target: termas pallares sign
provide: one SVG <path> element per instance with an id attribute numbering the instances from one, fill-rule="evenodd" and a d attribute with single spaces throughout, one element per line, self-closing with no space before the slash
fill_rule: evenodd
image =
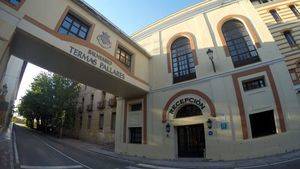
<path id="1" fill-rule="evenodd" d="M 99 68 L 100 68 L 100 70 L 104 71 L 119 78 L 124 80 L 125 78 L 125 74 L 113 68 L 113 64 L 112 61 L 111 61 L 105 57 L 101 56 L 98 52 L 88 49 L 88 53 L 86 53 L 74 47 L 70 46 L 70 50 L 69 52 L 71 55 L 76 57 L 82 60 Z"/>
<path id="2" fill-rule="evenodd" d="M 207 106 L 203 103 L 201 98 L 187 97 L 180 99 L 176 101 L 169 107 L 169 111 L 167 111 L 171 114 L 174 114 L 175 110 L 176 110 L 182 106 L 182 105 L 187 104 L 193 104 L 197 106 L 202 110 Z"/>

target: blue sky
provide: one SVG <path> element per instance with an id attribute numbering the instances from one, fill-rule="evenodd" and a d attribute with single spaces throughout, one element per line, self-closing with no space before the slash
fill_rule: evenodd
<path id="1" fill-rule="evenodd" d="M 130 35 L 136 31 L 162 18 L 180 10 L 191 5 L 201 2 L 203 0 L 84 0 L 88 3 L 101 13 L 113 23 L 126 33 Z M 20 87 L 17 99 L 16 104 L 18 104 L 21 97 L 25 95 L 26 90 L 30 88 L 30 84 L 33 82 L 33 78 L 42 72 L 46 72 L 47 71 L 29 63 L 25 71 Z"/>
<path id="2" fill-rule="evenodd" d="M 129 35 L 142 28 L 162 18 L 180 10 L 191 5 L 201 2 L 203 0 L 84 0 L 96 9 L 122 30 Z"/>

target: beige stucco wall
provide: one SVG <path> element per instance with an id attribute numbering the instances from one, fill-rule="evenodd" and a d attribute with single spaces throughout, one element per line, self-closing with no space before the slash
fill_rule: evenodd
<path id="1" fill-rule="evenodd" d="M 206 151 L 206 158 L 216 160 L 227 160 L 249 158 L 257 157 L 280 153 L 300 148 L 300 144 L 297 141 L 300 135 L 299 128 L 299 103 L 284 61 L 283 57 L 280 53 L 268 28 L 257 13 L 254 7 L 248 1 L 244 0 L 239 2 L 210 9 L 206 5 L 198 5 L 199 11 L 207 9 L 205 13 L 201 12 L 193 15 L 187 13 L 197 13 L 193 9 L 198 7 L 191 7 L 170 16 L 134 34 L 133 38 L 151 54 L 152 58 L 150 62 L 150 82 L 152 89 L 148 97 L 147 130 L 148 139 L 146 144 L 136 145 L 123 142 L 124 112 L 118 115 L 117 120 L 123 122 L 117 124 L 118 130 L 116 134 L 116 151 L 120 153 L 155 158 L 172 159 L 177 158 L 177 133 L 175 125 L 183 125 L 199 123 L 204 123 L 205 129 Z M 230 57 L 226 57 L 224 49 L 217 28 L 218 23 L 225 17 L 230 15 L 241 15 L 247 17 L 254 26 L 257 33 L 261 41 L 261 47 L 257 49 L 262 62 L 256 63 L 238 68 L 234 68 Z M 247 130 L 250 135 L 249 139 L 243 139 L 243 134 L 240 114 L 237 99 L 233 82 L 232 74 L 240 72 L 246 72 L 251 69 L 255 69 L 266 65 L 270 67 L 278 92 L 284 115 L 287 131 L 282 133 L 280 128 L 278 114 L 275 104 L 275 100 L 270 85 L 270 79 L 266 79 L 267 87 L 259 91 L 252 92 L 251 94 L 242 92 L 242 98 L 246 113 Z M 198 117 L 188 118 L 183 121 L 178 122 L 171 119 L 168 121 L 171 125 L 170 137 L 166 137 L 165 127 L 165 123 L 162 123 L 162 114 L 164 106 L 173 95 L 186 89 L 192 89 L 200 91 L 207 95 L 212 101 L 216 108 L 216 115 L 215 119 L 208 114 Z M 167 62 L 167 45 L 169 40 L 175 35 L 183 32 L 188 32 L 194 35 L 195 39 L 197 57 L 199 64 L 196 68 L 197 79 L 172 85 L 172 73 L 168 73 Z M 274 110 L 274 114 L 277 133 L 278 134 L 254 139 L 251 136 L 251 130 L 249 122 L 249 115 L 253 113 L 265 111 L 270 109 Z M 206 53 L 208 48 L 214 49 L 214 60 L 216 65 L 217 73 L 213 72 L 210 61 Z M 213 132 L 214 136 L 208 136 L 208 130 L 206 122 L 208 118 L 212 118 L 214 122 Z M 265 71 L 238 78 L 240 85 L 242 80 L 263 75 L 267 78 L 267 73 Z M 228 128 L 223 131 L 220 127 L 220 122 L 225 119 L 228 124 Z M 117 111 L 121 112 L 124 105 L 124 100 L 119 100 Z M 247 31 L 251 28 L 246 27 Z M 209 1 L 213 3 L 217 1 Z M 207 17 L 207 23 L 205 17 Z"/>
<path id="2" fill-rule="evenodd" d="M 299 103 L 282 56 L 279 51 L 269 30 L 252 5 L 247 0 L 233 1 L 212 0 L 203 2 L 172 15 L 148 27 L 134 35 L 133 38 L 151 54 L 151 60 L 134 47 L 70 0 L 66 1 L 54 0 L 50 1 L 32 0 L 27 0 L 18 12 L 0 2 L 0 9 L 9 13 L 9 16 L 0 17 L 5 25 L 9 17 L 13 17 L 16 21 L 9 26 L 3 26 L 5 34 L 13 33 L 16 27 L 46 42 L 56 48 L 68 53 L 71 45 L 86 52 L 90 48 L 74 42 L 64 41 L 48 33 L 45 29 L 54 30 L 67 5 L 88 21 L 96 25 L 89 45 L 95 45 L 99 47 L 96 37 L 103 31 L 111 35 L 112 48 L 103 50 L 113 56 L 115 55 L 115 49 L 117 42 L 128 48 L 134 55 L 134 75 L 150 85 L 141 82 L 132 77 L 128 77 L 127 82 L 149 92 L 147 96 L 147 106 L 146 117 L 142 117 L 142 112 L 127 112 L 126 118 L 124 111 L 126 98 L 119 98 L 116 109 L 117 115 L 117 121 L 115 134 L 116 152 L 120 153 L 154 158 L 173 159 L 177 158 L 177 142 L 176 125 L 185 125 L 199 123 L 203 123 L 205 127 L 206 153 L 206 158 L 216 160 L 228 160 L 264 156 L 289 151 L 300 148 L 299 139 L 300 135 L 299 128 Z M 234 68 L 230 57 L 226 56 L 217 28 L 220 21 L 227 16 L 238 16 L 240 15 L 247 17 L 250 21 L 259 37 L 261 47 L 257 49 L 261 62 L 256 63 L 238 68 Z M 172 84 L 172 73 L 168 73 L 167 52 L 167 46 L 170 39 L 175 35 L 186 31 L 193 35 L 196 49 L 196 57 L 199 63 L 196 67 L 196 79 L 176 84 Z M 165 123 L 162 123 L 162 112 L 169 99 L 175 94 L 186 89 L 193 89 L 204 93 L 213 103 L 216 109 L 216 117 L 212 117 L 209 111 L 202 116 L 185 119 L 172 119 L 172 116 L 168 116 L 168 121 L 171 125 L 170 137 L 165 136 Z M 279 125 L 279 120 L 274 93 L 271 89 L 270 79 L 265 80 L 268 85 L 264 89 L 252 94 L 241 92 L 242 98 L 237 97 L 232 75 L 236 73 L 246 72 L 268 66 L 274 79 L 283 112 L 284 121 L 287 129 L 283 134 Z M 249 139 L 243 139 L 243 133 L 239 105 L 239 99 L 243 100 L 247 127 L 246 132 L 251 133 L 249 121 L 249 114 L 266 110 L 273 109 L 276 123 L 276 135 L 253 139 L 250 134 Z M 104 132 L 97 130 L 100 111 L 87 112 L 83 112 L 83 128 L 78 132 L 80 138 L 96 142 L 112 142 L 113 134 L 108 129 L 108 122 L 104 126 Z M 128 144 L 128 129 L 133 126 L 147 127 L 147 143 L 143 139 L 143 144 Z M 214 73 L 206 52 L 208 48 L 213 49 L 217 72 Z M 267 72 L 263 71 L 257 73 L 238 78 L 238 85 L 242 80 L 261 75 L 267 76 Z M 209 118 L 213 119 L 213 135 L 209 136 L 206 122 Z M 37 26 L 22 17 L 27 15 L 46 27 Z M 91 129 L 86 129 L 88 114 L 92 114 L 92 122 Z M 220 129 L 220 123 L 223 119 L 227 122 L 228 128 L 224 130 Z M 120 83 L 110 84 L 117 90 Z M 5 42 L 1 42 L 1 48 L 5 48 Z M 93 89 L 82 95 L 90 95 Z M 117 65 L 113 65 L 116 69 L 123 71 Z M 248 32 L 252 28 L 245 25 Z M 99 95 L 95 94 L 95 100 L 99 99 Z M 110 116 L 104 116 L 107 122 Z M 89 96 L 85 101 L 89 104 Z M 127 140 L 123 142 L 124 134 Z M 142 101 L 142 97 L 135 99 Z M 125 118 L 128 123 L 123 124 Z M 250 35 L 254 42 L 254 37 Z"/>

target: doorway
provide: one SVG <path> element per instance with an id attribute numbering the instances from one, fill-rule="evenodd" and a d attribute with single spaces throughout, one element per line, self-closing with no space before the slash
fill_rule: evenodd
<path id="1" fill-rule="evenodd" d="M 177 127 L 178 145 L 178 157 L 183 158 L 204 158 L 205 154 L 205 136 L 204 125 L 202 124 L 196 124 L 198 125 L 179 126 Z"/>

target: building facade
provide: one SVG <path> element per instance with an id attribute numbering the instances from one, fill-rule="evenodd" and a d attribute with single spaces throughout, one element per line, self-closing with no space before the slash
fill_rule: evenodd
<path id="1" fill-rule="evenodd" d="M 284 57 L 292 79 L 294 86 L 297 91 L 300 91 L 300 57 L 300 19 L 300 0 L 269 0 L 263 1 L 257 0 L 253 0 L 252 2 L 255 8 L 260 16 L 267 25 L 281 52 Z"/>
<path id="2" fill-rule="evenodd" d="M 0 109 L 0 128 L 3 127 L 8 126 L 9 123 L 12 116 L 13 110 L 15 105 L 14 104 L 17 97 L 18 90 L 25 70 L 27 64 L 28 63 L 14 56 L 10 56 L 2 81 L 0 81 L 0 90 L 1 88 L 0 96 L 0 100 L 1 104 Z M 2 89 L 5 88 L 7 89 Z M 5 93 L 4 95 L 2 94 Z"/>
<path id="3" fill-rule="evenodd" d="M 300 135 L 298 123 L 296 119 L 299 115 L 299 103 L 297 103 L 297 96 L 284 59 L 268 27 L 254 5 L 249 0 L 231 1 L 224 1 L 212 0 L 197 4 L 162 19 L 134 34 L 132 38 L 147 50 L 152 57 L 150 61 L 150 82 L 151 90 L 147 97 L 134 100 L 119 100 L 117 112 L 124 112 L 118 119 L 116 134 L 116 152 L 134 155 L 141 155 L 153 158 L 173 159 L 185 157 L 197 157 L 218 160 L 225 160 L 247 158 L 262 156 L 284 152 L 299 148 L 297 141 Z M 138 111 L 134 111 L 132 106 L 136 107 L 137 102 L 143 105 Z"/>
<path id="4" fill-rule="evenodd" d="M 112 112 L 116 111 L 115 142 L 115 151 L 124 154 L 163 159 L 172 159 L 192 157 L 220 160 L 229 160 L 265 156 L 299 149 L 300 128 L 299 117 L 300 106 L 295 88 L 295 79 L 291 78 L 286 62 L 286 57 L 279 48 L 272 32 L 258 11 L 258 7 L 249 0 L 208 0 L 182 10 L 152 24 L 135 34 L 130 38 L 89 5 L 80 0 L 53 1 L 39 0 L 22 0 L 18 1 L 0 0 L 0 21 L 1 53 L 3 58 L 12 54 L 27 61 L 92 87 L 118 96 L 116 108 L 108 108 Z M 90 89 L 81 95 L 84 99 L 77 125 L 81 126 L 80 137 L 105 137 L 105 124 L 103 124 L 104 134 L 99 133 L 101 118 L 102 111 L 97 109 L 96 100 L 104 101 L 103 93 Z M 297 0 L 295 6 L 298 10 Z"/>
<path id="5" fill-rule="evenodd" d="M 114 146 L 114 137 L 116 118 L 116 105 L 117 107 L 116 97 L 111 94 L 107 93 L 85 85 L 81 85 L 81 88 L 78 103 L 78 112 L 76 115 L 75 134 L 79 139 L 103 145 L 109 145 Z"/>

